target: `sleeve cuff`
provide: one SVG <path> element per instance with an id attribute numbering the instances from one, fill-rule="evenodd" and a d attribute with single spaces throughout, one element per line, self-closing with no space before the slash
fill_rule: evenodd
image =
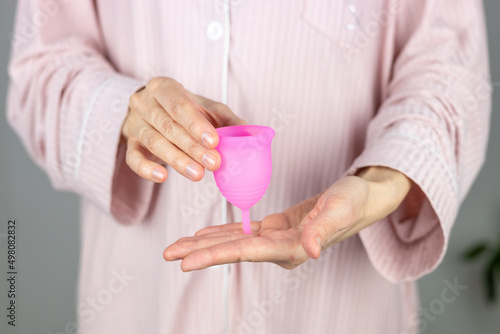
<path id="1" fill-rule="evenodd" d="M 452 173 L 447 169 L 443 159 L 439 154 L 424 142 L 415 137 L 389 133 L 372 140 L 346 173 L 353 176 L 360 168 L 371 166 L 380 166 L 387 167 L 400 171 L 413 181 L 414 185 L 406 198 L 397 210 L 387 217 L 363 230 L 359 234 L 371 262 L 381 275 L 393 282 L 414 280 L 433 270 L 441 261 L 445 252 L 451 227 L 456 215 L 458 207 L 458 190 Z"/>
<path id="2" fill-rule="evenodd" d="M 80 154 L 80 163 L 76 175 L 76 180 L 82 194 L 104 211 L 112 214 L 115 219 L 121 223 L 130 224 L 142 220 L 148 210 L 154 184 L 140 178 L 129 169 L 125 162 L 126 145 L 120 144 L 121 128 L 128 111 L 128 105 L 129 97 L 145 83 L 117 74 L 104 80 L 97 89 L 89 102 L 88 113 L 82 134 L 78 143 Z"/>

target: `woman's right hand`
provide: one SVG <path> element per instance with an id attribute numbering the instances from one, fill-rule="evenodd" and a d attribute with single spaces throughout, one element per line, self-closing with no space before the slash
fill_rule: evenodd
<path id="1" fill-rule="evenodd" d="M 129 104 L 129 113 L 124 122 L 122 129 L 122 137 L 127 143 L 126 161 L 129 167 L 140 176 L 148 180 L 160 183 L 165 181 L 167 177 L 167 169 L 162 165 L 167 164 L 181 174 L 193 181 L 198 181 L 203 178 L 205 168 L 212 171 L 216 170 L 220 165 L 221 157 L 215 149 L 218 143 L 218 136 L 215 128 L 225 126 L 246 124 L 225 105 L 188 92 L 182 85 L 173 79 L 165 77 L 155 77 L 146 86 L 132 95 Z"/>

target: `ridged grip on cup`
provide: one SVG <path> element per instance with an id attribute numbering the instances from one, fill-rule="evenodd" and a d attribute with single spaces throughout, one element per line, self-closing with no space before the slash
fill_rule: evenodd
<path id="1" fill-rule="evenodd" d="M 271 143 L 275 133 L 270 127 L 251 125 L 249 126 L 238 126 L 226 127 L 217 129 L 219 136 L 219 143 L 216 148 L 221 156 L 221 166 L 214 174 L 216 183 L 223 196 L 232 204 L 243 210 L 247 210 L 258 202 L 267 190 L 270 180 L 272 171 L 271 148 Z"/>

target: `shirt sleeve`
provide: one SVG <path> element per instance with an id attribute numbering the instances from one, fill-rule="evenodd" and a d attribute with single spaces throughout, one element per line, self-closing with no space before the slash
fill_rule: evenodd
<path id="1" fill-rule="evenodd" d="M 18 4 L 15 28 L 12 37 L 13 47 L 9 69 L 10 81 L 7 116 L 10 124 L 21 138 L 24 145 L 35 162 L 45 170 L 55 188 L 75 192 L 83 196 L 122 223 L 129 224 L 140 221 L 147 211 L 153 190 L 153 184 L 140 178 L 131 172 L 124 162 L 125 145 L 120 143 L 121 126 L 127 114 L 129 96 L 145 83 L 120 73 L 115 69 L 107 58 L 94 3 L 90 0 L 55 2 L 50 3 L 40 0 L 20 0 Z"/>
<path id="2" fill-rule="evenodd" d="M 414 184 L 408 196 L 397 210 L 386 218 L 360 232 L 360 237 L 374 267 L 386 278 L 391 281 L 414 280 L 433 270 L 443 258 L 448 243 L 449 235 L 460 205 L 484 162 L 488 136 L 491 98 L 484 14 L 481 0 L 414 0 L 400 2 L 396 9 L 395 58 L 392 74 L 385 99 L 369 126 L 364 150 L 349 169 L 348 174 L 353 174 L 362 167 L 377 165 L 399 170 L 412 180 Z"/>

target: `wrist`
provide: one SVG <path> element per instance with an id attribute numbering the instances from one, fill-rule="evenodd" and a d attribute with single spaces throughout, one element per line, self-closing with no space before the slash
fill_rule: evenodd
<path id="1" fill-rule="evenodd" d="M 411 180 L 406 177 L 403 173 L 387 167 L 374 166 L 370 166 L 359 171 L 356 175 L 367 182 L 368 193 L 362 214 L 360 219 L 360 223 L 367 226 L 384 218 L 397 209 L 403 201 L 408 193 L 412 185 Z"/>

